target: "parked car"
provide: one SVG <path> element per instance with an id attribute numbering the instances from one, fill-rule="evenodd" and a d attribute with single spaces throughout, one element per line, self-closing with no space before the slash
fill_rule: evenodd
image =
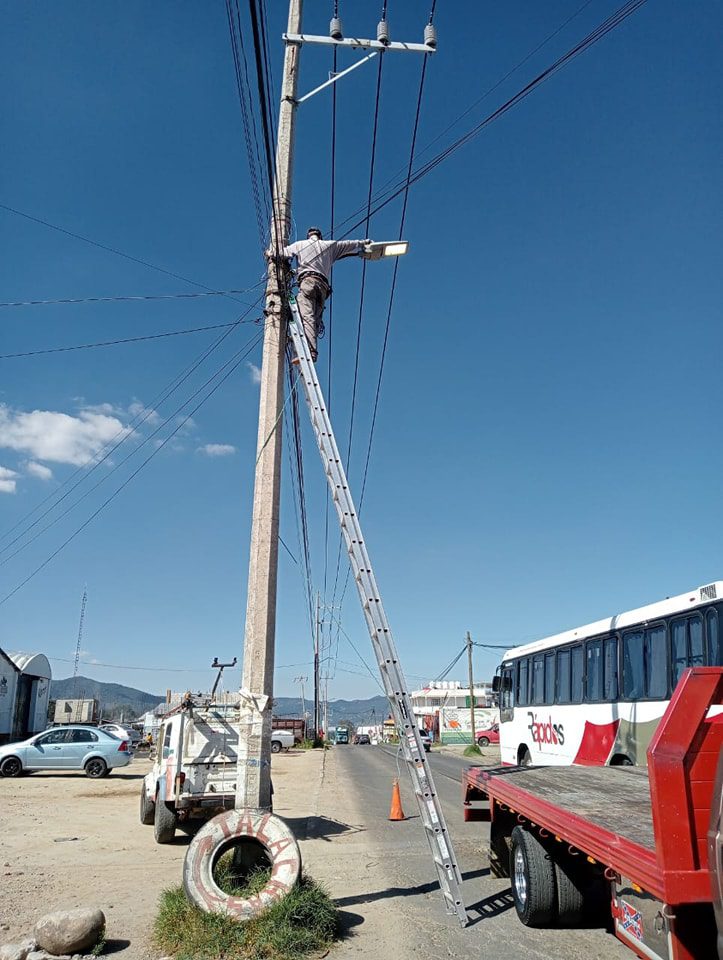
<path id="1" fill-rule="evenodd" d="M 69 725 L 50 729 L 23 741 L 0 746 L 0 773 L 6 777 L 15 777 L 27 772 L 42 770 L 84 770 L 88 777 L 97 778 L 106 776 L 113 768 L 125 766 L 132 760 L 128 739 L 121 739 L 106 731 L 86 726 Z"/>
<path id="2" fill-rule="evenodd" d="M 499 728 L 498 724 L 493 724 L 488 728 L 477 731 L 477 742 L 478 746 L 483 747 L 489 746 L 491 744 L 499 744 L 500 741 Z"/>
<path id="3" fill-rule="evenodd" d="M 119 723 L 111 722 L 109 723 L 100 723 L 100 729 L 112 734 L 122 739 L 126 739 L 134 747 L 141 741 L 141 733 L 131 727 L 127 727 Z"/>
<path id="4" fill-rule="evenodd" d="M 419 732 L 425 752 L 429 752 L 431 748 L 432 743 L 432 739 L 430 734 L 427 730 L 420 729 Z"/>

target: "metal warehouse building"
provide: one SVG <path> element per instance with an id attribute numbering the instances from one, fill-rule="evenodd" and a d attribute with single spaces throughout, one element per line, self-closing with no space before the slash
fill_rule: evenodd
<path id="1" fill-rule="evenodd" d="M 46 656 L 39 653 L 34 654 L 7 652 L 0 649 L 0 743 L 21 739 L 46 729 L 51 677 L 51 668 Z"/>

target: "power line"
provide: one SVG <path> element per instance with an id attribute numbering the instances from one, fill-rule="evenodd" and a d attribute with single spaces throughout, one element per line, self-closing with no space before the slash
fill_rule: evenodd
<path id="1" fill-rule="evenodd" d="M 210 290 L 198 292 L 146 295 L 128 295 L 67 298 L 0 302 L 0 308 L 6 308 L 47 305 L 59 305 L 110 302 L 155 301 L 165 300 L 194 299 L 219 296 L 227 297 L 231 295 L 248 293 L 256 289 L 260 284 L 265 282 L 265 277 L 250 287 L 244 289 L 216 290 Z"/>
<path id="2" fill-rule="evenodd" d="M 213 288 L 191 278 L 186 277 L 146 260 L 136 257 L 118 249 L 79 234 L 53 223 L 2 203 L 0 203 L 0 208 L 13 214 L 49 228 L 53 230 L 130 261 L 144 266 L 210 292 L 215 292 Z"/>
<path id="3" fill-rule="evenodd" d="M 227 323 L 211 325 L 186 329 L 99 342 L 48 348 L 11 354 L 0 355 L 0 360 L 16 359 L 41 355 L 107 347 L 180 336 L 221 329 L 225 329 L 237 327 L 242 323 L 257 323 L 261 321 L 256 320 L 238 320 Z"/>
<path id="4" fill-rule="evenodd" d="M 240 357 L 199 402 L 177 425 L 174 429 L 100 506 L 37 567 L 0 600 L 0 605 L 4 604 L 60 554 L 122 491 L 185 425 L 198 410 L 208 401 L 235 370 L 261 339 L 262 334 L 258 334 Z"/>
<path id="5" fill-rule="evenodd" d="M 498 108 L 425 164 L 416 170 L 410 180 L 410 184 L 414 184 L 430 173 L 455 152 L 473 139 L 487 126 L 502 116 L 532 93 L 539 86 L 574 59 L 603 38 L 645 4 L 646 0 L 630 0 L 596 28 Z M 372 210 L 372 215 L 377 213 L 400 195 L 407 188 L 404 182 L 395 187 L 384 200 L 380 200 Z M 359 227 L 367 218 L 363 218 L 352 225 L 343 236 L 347 236 Z"/>

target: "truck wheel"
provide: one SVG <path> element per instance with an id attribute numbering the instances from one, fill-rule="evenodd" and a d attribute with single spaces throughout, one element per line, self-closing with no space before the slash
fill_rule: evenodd
<path id="1" fill-rule="evenodd" d="M 518 826 L 512 832 L 511 838 L 510 875 L 512 879 L 512 891 L 515 907 L 519 918 L 523 924 L 533 927 L 548 926 L 556 917 L 556 894 L 554 865 L 548 853 L 532 834 Z"/>
<path id="2" fill-rule="evenodd" d="M 271 744 L 271 753 L 280 753 L 282 748 L 281 742 L 274 740 Z"/>
<path id="3" fill-rule="evenodd" d="M 105 761 L 99 757 L 95 757 L 88 761 L 85 766 L 85 773 L 89 778 L 98 779 L 104 777 L 108 771 L 108 767 Z"/>
<path id="4" fill-rule="evenodd" d="M 490 828 L 490 843 L 489 856 L 491 873 L 497 878 L 510 877 L 509 870 L 511 847 L 510 835 L 497 820 L 493 819 Z"/>
<path id="5" fill-rule="evenodd" d="M 554 859 L 555 882 L 557 893 L 558 923 L 562 926 L 574 926 L 580 924 L 584 918 L 585 906 L 584 886 L 579 875 L 579 871 L 568 856 Z"/>
<path id="6" fill-rule="evenodd" d="M 155 804 L 148 798 L 144 782 L 141 786 L 140 809 L 140 822 L 144 825 L 151 825 L 154 823 L 155 815 Z"/>
<path id="7" fill-rule="evenodd" d="M 10 757 L 5 759 L 0 767 L 0 771 L 5 778 L 18 777 L 22 772 L 22 765 L 20 760 L 16 757 Z"/>
<path id="8" fill-rule="evenodd" d="M 157 795 L 154 807 L 154 837 L 157 844 L 170 844 L 174 841 L 177 822 L 175 810 L 169 808 L 167 804 L 159 799 Z"/>

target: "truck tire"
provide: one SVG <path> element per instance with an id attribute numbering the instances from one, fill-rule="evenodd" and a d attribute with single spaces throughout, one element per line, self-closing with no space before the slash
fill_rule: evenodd
<path id="1" fill-rule="evenodd" d="M 509 869 L 511 849 L 511 842 L 510 835 L 498 821 L 493 819 L 490 826 L 490 846 L 489 851 L 490 871 L 495 877 L 505 878 L 510 876 Z"/>
<path id="2" fill-rule="evenodd" d="M 575 926 L 583 922 L 585 911 L 585 904 L 584 883 L 579 870 L 570 857 L 564 855 L 554 859 L 555 882 L 557 893 L 557 900 L 558 922 L 561 926 Z"/>
<path id="3" fill-rule="evenodd" d="M 551 857 L 533 834 L 518 826 L 512 831 L 511 840 L 510 871 L 513 899 L 518 916 L 522 923 L 531 927 L 549 926 L 556 918 L 557 910 L 557 902 L 555 880 L 555 869 Z"/>
<path id="4" fill-rule="evenodd" d="M 154 829 L 154 837 L 157 844 L 170 844 L 174 841 L 177 822 L 177 818 L 175 810 L 171 808 L 156 795 L 156 801 L 154 804 L 154 817 L 153 821 Z"/>
<path id="5" fill-rule="evenodd" d="M 282 745 L 280 741 L 274 740 L 271 744 L 271 753 L 280 753 L 282 749 Z"/>
<path id="6" fill-rule="evenodd" d="M 155 804 L 148 798 L 144 782 L 141 786 L 140 809 L 140 822 L 144 825 L 151 825 L 154 823 L 155 815 Z"/>

